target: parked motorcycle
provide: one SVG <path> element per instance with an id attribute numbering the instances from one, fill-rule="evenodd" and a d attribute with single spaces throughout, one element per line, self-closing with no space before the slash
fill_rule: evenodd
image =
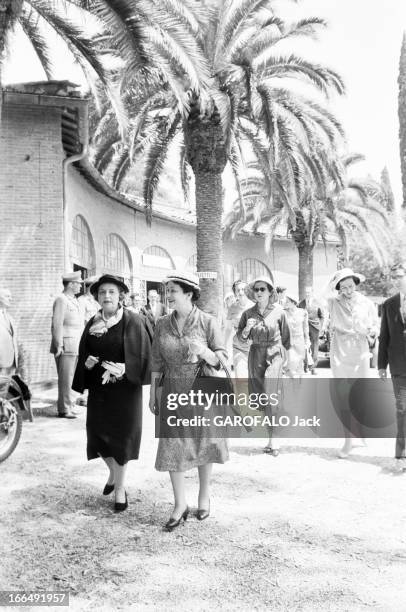
<path id="1" fill-rule="evenodd" d="M 0 463 L 8 458 L 15 449 L 20 439 L 22 430 L 22 411 L 27 410 L 31 421 L 33 420 L 30 402 L 31 395 L 29 389 L 21 379 L 17 376 L 8 377 L 4 376 L 0 376 Z"/>

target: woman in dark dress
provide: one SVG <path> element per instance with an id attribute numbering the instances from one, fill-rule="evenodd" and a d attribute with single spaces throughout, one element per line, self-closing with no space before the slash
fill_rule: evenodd
<path id="1" fill-rule="evenodd" d="M 273 278 L 267 277 L 257 277 L 249 286 L 253 293 L 256 304 L 251 308 L 243 312 L 238 328 L 237 336 L 242 343 L 251 341 L 248 358 L 249 388 L 249 393 L 258 394 L 266 393 L 269 395 L 277 390 L 279 380 L 282 376 L 282 368 L 285 361 L 286 351 L 290 349 L 290 332 L 285 313 L 282 306 L 278 303 Z M 273 428 L 268 426 L 268 443 L 263 452 L 277 457 L 279 451 L 273 447 L 272 438 Z M 268 416 L 272 416 L 272 409 L 270 405 L 266 410 Z"/>
<path id="2" fill-rule="evenodd" d="M 142 384 L 149 384 L 150 370 L 150 341 L 140 316 L 123 308 L 120 302 L 124 292 L 128 292 L 127 286 L 117 277 L 110 275 L 104 275 L 91 287 L 91 291 L 101 306 L 101 310 L 87 323 L 80 342 L 78 362 L 73 383 L 73 389 L 81 393 L 85 388 L 89 389 L 87 408 L 87 458 L 91 459 L 102 457 L 109 469 L 109 477 L 103 491 L 105 495 L 115 492 L 115 512 L 124 511 L 128 505 L 124 482 L 128 460 L 138 459 L 142 427 Z"/>

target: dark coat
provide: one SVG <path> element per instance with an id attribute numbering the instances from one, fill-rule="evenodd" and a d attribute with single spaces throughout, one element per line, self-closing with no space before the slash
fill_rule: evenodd
<path id="1" fill-rule="evenodd" d="M 158 319 L 159 318 L 167 314 L 168 314 L 168 310 L 164 304 L 160 303 L 157 304 L 156 315 L 154 316 L 149 303 L 141 309 L 140 314 L 144 315 L 151 325 L 153 330 L 155 329 L 155 326 Z"/>
<path id="2" fill-rule="evenodd" d="M 385 300 L 382 306 L 381 325 L 379 340 L 378 361 L 378 369 L 385 369 L 389 363 L 391 375 L 394 376 L 399 375 L 406 376 L 406 325 L 403 321 L 400 309 L 400 295 L 399 293 Z"/>
<path id="3" fill-rule="evenodd" d="M 123 314 L 124 328 L 125 375 L 130 382 L 137 386 L 146 385 L 150 384 L 150 373 L 151 343 L 143 321 L 137 314 L 124 310 Z M 87 370 L 84 365 L 89 354 L 86 350 L 86 339 L 89 329 L 93 322 L 94 317 L 92 317 L 87 324 L 80 340 L 78 360 L 72 386 L 75 391 L 82 393 L 87 386 L 86 381 L 86 376 Z"/>

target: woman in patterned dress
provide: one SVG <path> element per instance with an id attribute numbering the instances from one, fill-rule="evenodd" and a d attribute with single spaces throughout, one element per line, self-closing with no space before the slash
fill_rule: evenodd
<path id="1" fill-rule="evenodd" d="M 152 373 L 150 409 L 156 415 L 156 382 L 163 372 L 163 382 L 161 406 L 165 406 L 169 394 L 187 393 L 192 389 L 199 364 L 202 360 L 211 366 L 219 367 L 219 360 L 215 352 L 220 352 L 226 358 L 223 341 L 216 320 L 210 315 L 198 309 L 195 303 L 199 297 L 200 291 L 197 277 L 186 272 L 171 275 L 164 280 L 169 306 L 173 312 L 157 320 L 152 349 Z M 199 488 L 197 518 L 202 521 L 210 515 L 210 482 L 213 463 L 223 463 L 228 460 L 227 441 L 223 438 L 209 437 L 204 425 L 193 428 L 181 425 L 176 428 L 173 437 L 160 437 L 155 466 L 158 471 L 169 471 L 174 494 L 174 509 L 164 529 L 171 531 L 187 518 L 189 509 L 186 499 L 184 471 L 197 467 L 199 476 Z M 188 405 L 170 413 L 175 416 L 192 417 L 196 412 L 196 408 Z M 160 425 L 164 426 L 163 418 Z"/>

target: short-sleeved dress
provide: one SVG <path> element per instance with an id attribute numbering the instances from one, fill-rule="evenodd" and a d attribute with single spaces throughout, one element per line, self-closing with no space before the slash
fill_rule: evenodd
<path id="1" fill-rule="evenodd" d="M 169 393 L 188 393 L 192 388 L 196 375 L 198 364 L 191 361 L 188 347 L 190 340 L 197 340 L 213 351 L 220 351 L 225 355 L 223 340 L 217 323 L 213 317 L 194 306 L 185 323 L 182 332 L 179 331 L 175 312 L 159 319 L 156 325 L 152 349 L 152 372 L 164 372 L 164 379 L 162 396 L 166 398 Z M 226 439 L 207 436 L 204 427 L 196 430 L 194 437 L 177 436 L 159 439 L 155 468 L 159 471 L 183 471 L 209 463 L 223 463 L 228 460 L 228 449 Z M 183 417 L 188 413 L 193 416 L 195 408 L 191 406 L 184 406 L 181 411 Z"/>
<path id="2" fill-rule="evenodd" d="M 273 371 L 271 378 L 275 380 L 281 377 L 284 358 L 283 346 L 287 351 L 290 347 L 290 332 L 285 313 L 282 307 L 278 303 L 268 304 L 263 314 L 259 312 L 257 304 L 242 314 L 237 333 L 239 339 L 243 342 L 251 341 L 248 359 L 249 383 L 249 393 L 270 393 L 270 388 L 265 383 L 265 374 L 270 364 Z M 242 334 L 247 322 L 251 318 L 256 319 L 256 323 L 251 329 L 248 338 L 244 338 Z"/>
<path id="3" fill-rule="evenodd" d="M 98 457 L 113 457 L 121 466 L 134 458 L 138 460 L 142 429 L 142 387 L 134 385 L 125 377 L 119 381 L 102 384 L 102 376 L 105 371 L 99 363 L 86 373 L 89 391 L 87 406 L 87 456 L 89 460 Z M 106 333 L 99 337 L 88 333 L 85 340 L 85 349 L 87 354 L 99 357 L 100 363 L 104 360 L 120 363 L 124 363 L 124 319 L 122 318 L 117 324 L 108 329 Z"/>

